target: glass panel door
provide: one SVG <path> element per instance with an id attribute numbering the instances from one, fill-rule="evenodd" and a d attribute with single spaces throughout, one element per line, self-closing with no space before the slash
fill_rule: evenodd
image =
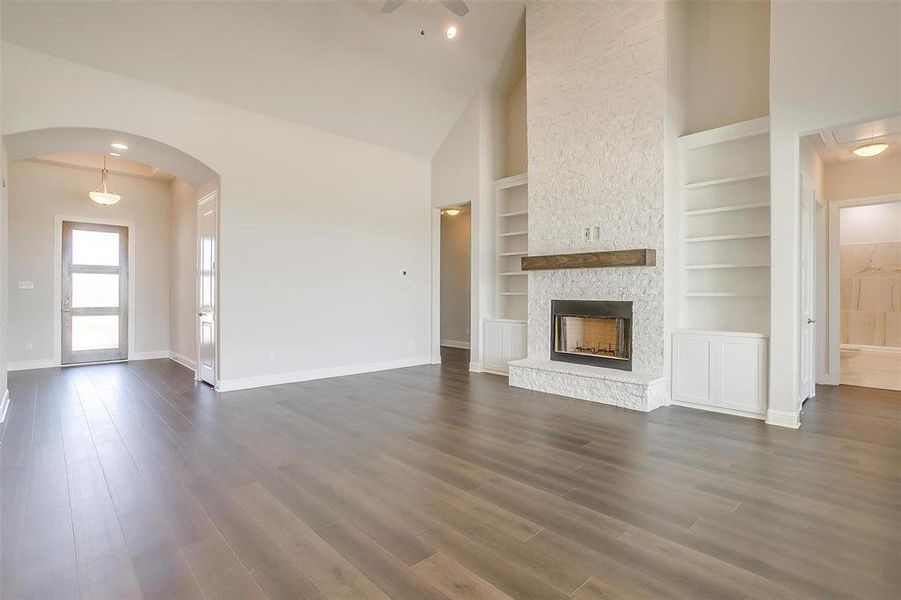
<path id="1" fill-rule="evenodd" d="M 127 360 L 128 231 L 126 227 L 85 223 L 63 222 L 62 235 L 62 364 L 67 365 L 92 362 Z"/>

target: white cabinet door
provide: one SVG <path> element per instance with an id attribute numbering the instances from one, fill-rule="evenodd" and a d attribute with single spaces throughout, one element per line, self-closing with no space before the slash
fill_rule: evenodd
<path id="1" fill-rule="evenodd" d="M 711 389 L 713 357 L 712 347 L 713 343 L 709 336 L 675 334 L 673 338 L 673 369 L 672 396 L 674 400 L 699 404 L 713 405 L 716 401 Z"/>
<path id="2" fill-rule="evenodd" d="M 518 360 L 526 357 L 527 353 L 527 343 L 526 326 L 519 323 L 507 323 L 505 329 L 505 334 L 504 338 L 505 346 L 505 371 L 507 367 L 506 363 L 514 360 Z"/>
<path id="3" fill-rule="evenodd" d="M 716 393 L 718 406 L 747 412 L 760 413 L 764 412 L 765 386 L 765 340 L 750 338 L 732 338 L 724 337 L 719 340 L 715 359 L 717 378 Z"/>
<path id="4" fill-rule="evenodd" d="M 497 371 L 506 372 L 507 366 L 505 358 L 504 327 L 503 323 L 485 320 L 483 324 L 483 369 L 491 371 Z"/>

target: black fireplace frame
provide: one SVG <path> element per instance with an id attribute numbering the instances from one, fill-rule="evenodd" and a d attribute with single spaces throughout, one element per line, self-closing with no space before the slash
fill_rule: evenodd
<path id="1" fill-rule="evenodd" d="M 550 360 L 574 363 L 631 371 L 632 367 L 632 322 L 633 310 L 631 301 L 595 301 L 573 300 L 551 300 L 550 336 Z M 557 316 L 594 317 L 609 317 L 626 319 L 626 335 L 629 346 L 629 357 L 625 359 L 558 352 L 555 349 L 555 329 Z"/>

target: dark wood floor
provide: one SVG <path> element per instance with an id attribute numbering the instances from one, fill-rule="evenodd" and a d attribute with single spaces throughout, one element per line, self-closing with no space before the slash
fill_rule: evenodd
<path id="1" fill-rule="evenodd" d="M 12 373 L 13 403 L 0 448 L 2 598 L 465 598 L 899 598 L 901 589 L 901 393 L 851 388 L 824 389 L 806 408 L 801 432 L 771 427 L 759 422 L 676 408 L 645 414 L 510 388 L 502 377 L 468 374 L 464 357 L 454 353 L 443 366 L 428 366 L 216 395 L 175 362 L 161 361 Z"/>

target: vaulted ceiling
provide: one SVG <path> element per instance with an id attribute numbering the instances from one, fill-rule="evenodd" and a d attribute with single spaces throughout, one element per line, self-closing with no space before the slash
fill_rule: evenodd
<path id="1" fill-rule="evenodd" d="M 472 12 L 460 19 L 434 0 L 410 0 L 393 14 L 383 15 L 378 1 L 208 2 L 51 2 L 2 1 L 2 36 L 5 41 L 139 80 L 418 155 L 432 156 L 474 93 L 495 76 L 523 19 L 523 0 L 468 1 Z M 449 41 L 443 33 L 450 23 L 458 25 L 459 36 Z"/>

